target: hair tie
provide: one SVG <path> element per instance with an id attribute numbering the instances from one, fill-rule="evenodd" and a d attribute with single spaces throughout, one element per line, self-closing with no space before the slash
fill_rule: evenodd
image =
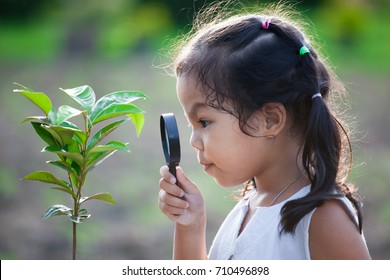
<path id="1" fill-rule="evenodd" d="M 321 93 L 317 93 L 311 96 L 313 97 L 310 98 L 314 99 L 318 97 L 318 98 L 322 98 L 322 97 Z"/>
<path id="2" fill-rule="evenodd" d="M 309 49 L 304 45 L 300 48 L 299 53 L 299 55 L 302 56 L 307 53 L 310 53 Z"/>
<path id="3" fill-rule="evenodd" d="M 262 22 L 262 25 L 263 29 L 268 29 L 270 24 L 270 20 L 266 20 Z"/>

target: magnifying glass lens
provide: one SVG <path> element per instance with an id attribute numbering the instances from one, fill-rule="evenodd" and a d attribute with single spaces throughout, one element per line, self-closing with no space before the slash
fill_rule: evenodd
<path id="1" fill-rule="evenodd" d="M 176 168 L 179 164 L 181 155 L 180 150 L 180 145 L 178 129 L 175 117 L 173 113 L 168 113 L 166 114 L 162 114 L 160 118 L 160 130 L 163 150 L 166 162 L 168 166 L 171 173 L 176 177 Z"/>

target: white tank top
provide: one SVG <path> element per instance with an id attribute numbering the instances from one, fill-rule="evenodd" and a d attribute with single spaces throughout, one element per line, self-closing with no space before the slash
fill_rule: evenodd
<path id="1" fill-rule="evenodd" d="M 310 189 L 310 185 L 300 190 L 288 199 L 278 204 L 268 207 L 258 207 L 243 231 L 238 235 L 243 220 L 249 208 L 249 204 L 250 198 L 255 194 L 256 189 L 251 190 L 232 210 L 228 215 L 216 235 L 209 253 L 209 259 L 226 260 L 230 259 L 247 260 L 263 259 L 272 260 L 290 260 L 297 259 L 301 260 L 310 259 L 309 240 L 309 229 L 311 218 L 315 209 L 303 217 L 298 224 L 294 234 L 284 233 L 280 235 L 280 211 L 284 204 L 288 201 L 300 198 L 309 193 Z M 348 198 L 344 197 L 339 199 L 342 200 L 351 213 L 356 213 Z M 357 218 L 355 214 L 355 220 L 357 223 Z"/>

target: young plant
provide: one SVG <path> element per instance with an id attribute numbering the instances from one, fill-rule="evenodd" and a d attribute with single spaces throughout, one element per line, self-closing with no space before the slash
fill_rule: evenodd
<path id="1" fill-rule="evenodd" d="M 47 163 L 60 169 L 66 173 L 66 179 L 61 179 L 47 171 L 35 171 L 25 176 L 23 180 L 32 180 L 50 184 L 52 189 L 68 194 L 73 202 L 71 206 L 57 204 L 50 206 L 43 216 L 44 220 L 54 216 L 67 216 L 72 223 L 73 231 L 73 238 L 72 259 L 76 259 L 77 236 L 76 231 L 77 225 L 83 222 L 91 216 L 84 207 L 84 203 L 91 200 L 99 200 L 111 204 L 115 203 L 114 198 L 108 192 L 86 195 L 85 188 L 86 179 L 89 172 L 117 151 L 129 151 L 127 144 L 119 141 L 112 141 L 102 144 L 103 139 L 119 127 L 130 120 L 135 126 L 137 136 L 139 136 L 144 124 L 144 112 L 131 103 L 136 100 L 149 98 L 144 94 L 136 91 L 120 91 L 107 94 L 96 101 L 96 97 L 92 88 L 86 85 L 70 89 L 60 89 L 79 104 L 79 109 L 66 105 L 62 105 L 56 110 L 48 96 L 42 92 L 38 92 L 17 83 L 20 88 L 13 91 L 16 93 L 21 94 L 41 109 L 44 115 L 27 117 L 21 123 L 30 122 L 41 139 L 47 144 L 41 151 L 56 155 L 58 159 L 47 161 Z M 82 129 L 69 120 L 77 116 L 82 118 Z M 99 130 L 94 131 L 95 125 L 102 122 L 107 122 Z"/>

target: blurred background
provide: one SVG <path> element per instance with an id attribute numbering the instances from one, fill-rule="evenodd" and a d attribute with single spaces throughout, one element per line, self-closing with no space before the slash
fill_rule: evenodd
<path id="1" fill-rule="evenodd" d="M 138 90 L 150 96 L 150 100 L 136 102 L 146 113 L 146 123 L 141 135 L 138 139 L 131 124 L 122 126 L 112 138 L 129 143 L 131 153 L 117 153 L 92 172 L 85 188 L 86 195 L 102 191 L 109 191 L 117 199 L 114 206 L 95 201 L 86 205 L 92 215 L 89 220 L 78 227 L 78 259 L 171 259 L 173 225 L 159 210 L 157 205 L 159 169 L 164 163 L 159 134 L 159 117 L 161 113 L 175 112 L 180 128 L 182 151 L 182 166 L 190 177 L 200 186 L 206 199 L 208 214 L 207 244 L 208 248 L 220 224 L 235 203 L 231 191 L 218 187 L 213 180 L 203 173 L 189 144 L 190 130 L 187 126 L 175 94 L 175 79 L 164 72 L 160 67 L 170 40 L 189 30 L 193 14 L 209 1 L 180 0 L 113 0 L 107 1 L 79 0 L 0 0 L 0 250 L 0 259 L 71 259 L 71 224 L 67 218 L 55 217 L 43 222 L 42 215 L 51 204 L 71 204 L 66 195 L 50 190 L 47 184 L 20 180 L 24 175 L 37 170 L 49 170 L 61 177 L 61 172 L 44 163 L 54 157 L 39 151 L 45 146 L 30 124 L 20 124 L 25 117 L 39 113 L 34 105 L 21 96 L 13 93 L 14 81 L 49 95 L 56 107 L 64 104 L 77 105 L 58 88 L 70 88 L 86 84 L 90 85 L 99 97 L 107 93 L 123 89 Z M 365 235 L 373 259 L 390 259 L 390 115 L 388 110 L 390 103 L 390 0 L 315 0 L 301 1 L 294 6 L 316 25 L 320 41 L 337 73 L 349 89 L 351 104 L 351 112 L 355 117 L 355 163 L 350 180 L 357 185 L 364 199 Z M 245 1 L 245 5 L 267 2 Z"/>

